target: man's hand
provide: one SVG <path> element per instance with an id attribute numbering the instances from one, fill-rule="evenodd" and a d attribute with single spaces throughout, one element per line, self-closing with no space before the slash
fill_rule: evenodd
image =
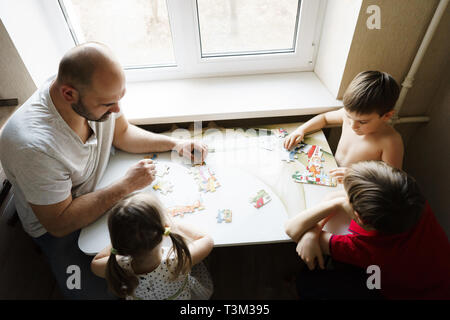
<path id="1" fill-rule="evenodd" d="M 201 142 L 190 140 L 182 140 L 177 142 L 173 150 L 175 150 L 179 155 L 185 157 L 183 158 L 189 159 L 195 164 L 202 164 L 206 158 L 208 153 L 208 149 L 207 145 Z"/>
<path id="2" fill-rule="evenodd" d="M 330 176 L 336 178 L 339 183 L 343 183 L 343 179 L 345 174 L 348 170 L 348 168 L 346 167 L 337 167 L 339 168 L 331 169 L 329 172 Z"/>
<path id="3" fill-rule="evenodd" d="M 299 143 L 303 140 L 305 134 L 303 130 L 299 127 L 285 138 L 284 145 L 285 149 L 289 150 L 293 147 Z"/>
<path id="4" fill-rule="evenodd" d="M 301 258 L 306 264 L 310 270 L 315 269 L 316 265 L 316 259 L 317 259 L 319 267 L 324 270 L 324 261 L 322 252 L 319 241 L 320 230 L 316 226 L 316 229 L 306 232 L 300 240 L 297 245 L 296 251 Z"/>
<path id="5" fill-rule="evenodd" d="M 130 193 L 134 191 L 142 189 L 148 186 L 154 181 L 156 172 L 155 167 L 152 160 L 148 159 L 143 159 L 136 164 L 130 167 L 126 173 L 124 177 L 125 184 L 129 187 Z"/>

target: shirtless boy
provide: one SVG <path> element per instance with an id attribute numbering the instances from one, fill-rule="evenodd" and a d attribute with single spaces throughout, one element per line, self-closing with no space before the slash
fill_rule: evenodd
<path id="1" fill-rule="evenodd" d="M 288 150 L 301 142 L 306 134 L 320 129 L 328 125 L 342 125 L 342 134 L 336 151 L 335 158 L 339 167 L 330 171 L 330 175 L 341 181 L 348 166 L 359 161 L 380 160 L 396 168 L 401 169 L 402 165 L 404 148 L 401 136 L 387 121 L 394 115 L 394 106 L 399 94 L 399 87 L 395 80 L 387 73 L 376 71 L 366 71 L 360 73 L 352 80 L 343 97 L 344 108 L 318 115 L 300 126 L 285 139 L 284 146 Z"/>

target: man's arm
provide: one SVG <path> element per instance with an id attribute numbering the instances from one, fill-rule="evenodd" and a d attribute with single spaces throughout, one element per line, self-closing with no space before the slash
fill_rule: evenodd
<path id="1" fill-rule="evenodd" d="M 124 151 L 132 153 L 161 152 L 172 150 L 176 145 L 178 141 L 167 136 L 150 132 L 128 123 L 124 115 L 116 119 L 113 141 L 113 145 L 117 148 Z"/>
<path id="2" fill-rule="evenodd" d="M 132 153 L 163 152 L 173 150 L 177 151 L 182 156 L 193 159 L 194 151 L 198 152 L 201 156 L 201 161 L 204 161 L 208 152 L 206 144 L 186 140 L 176 139 L 160 134 L 155 134 L 128 123 L 124 115 L 116 119 L 113 143 L 115 147 L 121 150 Z"/>
<path id="3" fill-rule="evenodd" d="M 35 205 L 30 203 L 31 208 L 40 222 L 49 233 L 57 237 L 62 237 L 71 233 L 93 222 L 117 202 L 130 193 L 148 186 L 154 179 L 155 167 L 151 160 L 143 159 L 129 169 L 123 178 L 107 187 L 84 195 L 74 199 L 70 196 L 64 200 L 58 203 L 50 205 Z"/>

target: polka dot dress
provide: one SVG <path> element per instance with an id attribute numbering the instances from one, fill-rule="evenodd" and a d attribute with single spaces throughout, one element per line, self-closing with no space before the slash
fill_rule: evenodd
<path id="1" fill-rule="evenodd" d="M 173 281 L 167 264 L 173 264 L 175 259 L 175 253 L 167 247 L 162 247 L 162 257 L 161 262 L 157 268 L 150 273 L 137 275 L 139 282 L 133 296 L 127 297 L 127 299 L 158 300 L 163 300 L 167 299 L 172 300 L 202 300 L 209 299 L 213 291 L 213 287 L 211 278 L 206 268 L 203 263 L 198 264 L 194 266 L 189 275 L 181 275 Z M 130 272 L 133 272 L 131 265 L 131 257 L 118 256 L 118 264 L 124 269 Z"/>

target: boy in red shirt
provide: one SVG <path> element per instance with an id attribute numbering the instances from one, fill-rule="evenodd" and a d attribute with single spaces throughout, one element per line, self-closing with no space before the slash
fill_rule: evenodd
<path id="1" fill-rule="evenodd" d="M 310 269 L 314 269 L 317 260 L 320 267 L 324 269 L 323 253 L 331 256 L 334 260 L 359 267 L 351 272 L 343 272 L 317 271 L 302 275 L 298 284 L 299 295 L 305 297 L 309 290 L 315 290 L 314 298 L 326 297 L 330 298 L 370 298 L 375 291 L 385 298 L 392 299 L 450 299 L 450 244 L 444 231 L 438 223 L 414 179 L 401 170 L 393 168 L 381 161 L 367 161 L 353 164 L 344 177 L 344 187 L 347 195 L 328 200 L 315 207 L 304 211 L 288 221 L 286 225 L 286 233 L 297 243 L 297 251 Z M 322 228 L 331 216 L 342 211 L 352 218 L 348 235 L 336 235 L 323 231 Z M 369 283 L 373 274 L 378 277 L 379 283 L 375 285 L 376 290 Z M 350 292 L 354 289 L 353 295 L 345 296 L 345 291 Z M 324 278 L 326 283 L 319 284 Z M 312 279 L 317 282 L 311 284 Z"/>

